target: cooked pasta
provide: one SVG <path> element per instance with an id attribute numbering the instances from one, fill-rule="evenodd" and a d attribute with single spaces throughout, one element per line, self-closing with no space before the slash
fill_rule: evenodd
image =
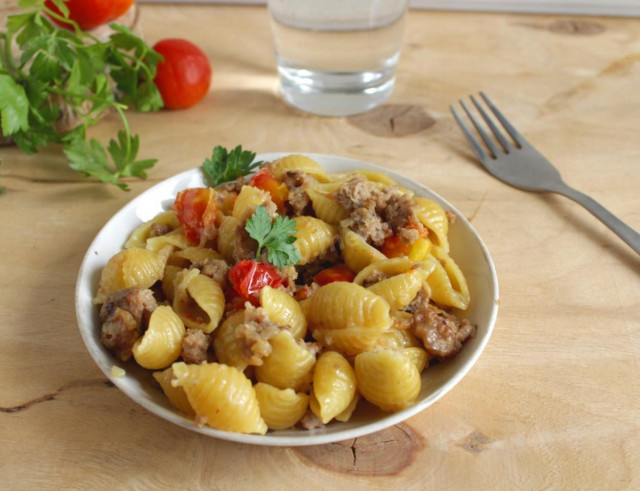
<path id="1" fill-rule="evenodd" d="M 421 387 L 420 373 L 413 359 L 399 351 L 387 350 L 362 353 L 355 357 L 355 372 L 359 390 L 363 397 L 384 411 L 397 411 L 409 406 L 416 399 Z"/>
<path id="2" fill-rule="evenodd" d="M 178 362 L 173 365 L 173 372 L 175 376 L 175 385 L 183 388 L 193 409 L 197 415 L 203 418 L 209 426 L 217 429 L 235 432 L 265 434 L 267 430 L 267 426 L 260 414 L 260 409 L 256 394 L 251 382 L 242 372 L 233 367 L 216 363 L 206 363 L 198 365 L 188 365 L 182 362 Z"/>
<path id="3" fill-rule="evenodd" d="M 185 327 L 181 320 L 169 306 L 159 306 L 151 315 L 148 328 L 140 339 L 133 346 L 133 355 L 137 363 L 146 369 L 164 369 L 180 357 L 182 341 L 185 333 Z"/>
<path id="4" fill-rule="evenodd" d="M 310 407 L 314 414 L 326 424 L 335 417 L 343 413 L 349 406 L 356 396 L 356 379 L 354 370 L 346 358 L 338 352 L 332 351 L 326 351 L 319 357 L 315 367 L 313 378 L 313 387 L 310 402 Z"/>
<path id="5" fill-rule="evenodd" d="M 134 228 L 122 250 L 106 262 L 93 302 L 101 306 L 102 340 L 121 362 L 135 363 L 149 370 L 172 406 L 194 419 L 194 423 L 226 431 L 260 434 L 292 428 L 310 428 L 315 424 L 338 425 L 358 414 L 361 398 L 385 411 L 400 411 L 415 402 L 432 359 L 444 363 L 461 349 L 476 327 L 460 316 L 472 300 L 466 278 L 449 251 L 449 214 L 436 201 L 416 196 L 382 172 L 364 169 L 331 175 L 309 156 L 291 155 L 262 164 L 255 179 L 244 178 L 217 188 L 192 188 L 180 191 L 170 211 L 164 212 Z"/>
<path id="6" fill-rule="evenodd" d="M 220 285 L 214 280 L 200 273 L 199 269 L 184 270 L 176 275 L 174 282 L 174 291 L 173 308 L 187 327 L 201 329 L 207 334 L 212 332 L 218 325 L 225 310 L 225 297 Z"/>
<path id="7" fill-rule="evenodd" d="M 292 388 L 282 389 L 278 388 L 263 382 L 259 382 L 254 386 L 259 404 L 262 417 L 270 430 L 279 430 L 289 428 L 299 422 L 305 413 L 308 407 L 309 396 L 305 393 L 301 392 L 295 392 Z"/>

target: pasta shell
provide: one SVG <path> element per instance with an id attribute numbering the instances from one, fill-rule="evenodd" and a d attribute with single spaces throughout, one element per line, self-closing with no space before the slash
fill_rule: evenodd
<path id="1" fill-rule="evenodd" d="M 156 370 L 166 368 L 177 359 L 180 355 L 185 332 L 185 327 L 181 320 L 169 306 L 159 306 L 152 313 L 149 321 L 149 325 L 143 336 L 137 340 L 132 349 L 133 355 L 137 363 L 144 368 Z"/>
<path id="2" fill-rule="evenodd" d="M 319 357 L 314 370 L 313 381 L 313 389 L 310 401 L 310 407 L 313 413 L 326 424 L 347 409 L 356 395 L 356 379 L 354 370 L 344 356 L 334 351 L 326 351 Z"/>
<path id="3" fill-rule="evenodd" d="M 190 270 L 184 270 L 176 275 L 173 308 L 187 327 L 201 329 L 206 333 L 211 333 L 216 329 L 224 313 L 225 305 L 224 293 L 218 283 L 210 277 L 200 274 L 199 270 L 194 268 Z"/>
<path id="4" fill-rule="evenodd" d="M 134 247 L 145 248 L 147 240 L 150 236 L 152 228 L 155 224 L 168 226 L 172 229 L 178 228 L 180 225 L 176 215 L 170 210 L 160 214 L 138 226 L 130 236 L 124 246 L 126 248 Z"/>
<path id="5" fill-rule="evenodd" d="M 294 218 L 296 225 L 296 238 L 295 245 L 299 252 L 301 258 L 297 265 L 303 265 L 311 262 L 326 252 L 334 243 L 337 237 L 336 229 L 331 225 L 317 218 L 304 216 Z"/>
<path id="6" fill-rule="evenodd" d="M 183 249 L 194 245 L 184 236 L 183 227 L 179 227 L 169 233 L 147 239 L 146 244 L 146 248 L 150 250 L 157 251 L 167 246 L 171 246 L 177 249 Z"/>
<path id="7" fill-rule="evenodd" d="M 384 254 L 370 245 L 358 234 L 348 229 L 343 229 L 341 236 L 341 248 L 345 264 L 353 271 L 358 272 L 367 266 L 378 261 L 387 259 Z"/>
<path id="8" fill-rule="evenodd" d="M 220 254 L 214 250 L 207 247 L 189 247 L 173 252 L 168 259 L 168 264 L 178 266 L 182 268 L 189 268 L 193 263 L 199 266 L 209 260 L 220 259 L 222 258 Z"/>
<path id="9" fill-rule="evenodd" d="M 381 297 L 369 291 L 361 286 L 346 282 L 335 282 L 320 287 L 312 297 L 306 301 L 304 307 L 311 330 L 314 338 L 326 346 L 349 356 L 368 350 L 374 346 L 377 338 L 380 334 L 389 328 L 392 322 L 389 311 L 389 304 Z"/>
<path id="10" fill-rule="evenodd" d="M 402 353 L 406 356 L 413 362 L 417 369 L 420 374 L 426 367 L 430 359 L 429 355 L 425 350 L 420 347 L 407 347 L 402 349 Z"/>
<path id="11" fill-rule="evenodd" d="M 259 404 L 262 417 L 270 430 L 280 430 L 292 427 L 302 418 L 308 407 L 309 396 L 301 392 L 296 392 L 292 389 L 281 389 L 259 381 L 254 387 Z"/>
<path id="12" fill-rule="evenodd" d="M 265 286 L 260 292 L 260 304 L 265 311 L 269 320 L 281 326 L 289 326 L 294 339 L 299 340 L 305 336 L 307 328 L 307 321 L 299 302 L 289 294 L 281 290 L 275 289 L 269 286 Z"/>
<path id="13" fill-rule="evenodd" d="M 165 265 L 171 251 L 171 247 L 166 247 L 158 251 L 153 251 L 136 247 L 132 247 L 119 252 L 110 258 L 102 272 L 94 304 L 104 303 L 106 296 L 110 293 L 121 289 L 133 287 L 144 289 L 151 287 L 154 283 L 162 278 Z"/>
<path id="14" fill-rule="evenodd" d="M 423 269 L 415 269 L 383 280 L 368 287 L 368 290 L 384 298 L 389 303 L 391 310 L 398 310 L 408 306 L 415 297 L 429 274 Z"/>
<path id="15" fill-rule="evenodd" d="M 316 217 L 327 223 L 337 226 L 340 221 L 348 217 L 348 212 L 340 205 L 332 199 L 319 192 L 316 189 L 310 188 L 306 191 L 312 203 L 312 206 Z"/>
<path id="16" fill-rule="evenodd" d="M 260 409 L 256 394 L 250 380 L 240 371 L 233 367 L 216 363 L 205 363 L 198 365 L 188 365 L 182 362 L 173 364 L 176 385 L 183 388 L 193 409 L 197 415 L 204 417 L 208 425 L 216 429 L 233 432 L 265 434 L 267 430 L 267 426 L 260 414 Z"/>
<path id="17" fill-rule="evenodd" d="M 226 318 L 215 332 L 215 337 L 213 343 L 214 350 L 218 361 L 227 365 L 232 366 L 241 371 L 245 370 L 248 365 L 243 355 L 243 347 L 241 342 L 235 335 L 237 326 L 244 322 L 244 310 L 240 310 L 232 314 Z"/>
<path id="18" fill-rule="evenodd" d="M 456 263 L 444 250 L 434 245 L 432 251 L 432 255 L 436 260 L 433 261 L 434 269 L 428 277 L 427 282 L 431 290 L 431 298 L 438 304 L 457 308 L 463 310 L 467 309 L 470 299 L 469 289 L 464 275 Z"/>
<path id="19" fill-rule="evenodd" d="M 234 254 L 234 246 L 238 229 L 242 223 L 239 219 L 232 216 L 227 216 L 222 216 L 220 225 L 218 230 L 217 245 L 218 250 L 225 260 L 232 261 Z"/>
<path id="20" fill-rule="evenodd" d="M 311 382 L 313 368 L 316 362 L 316 358 L 305 346 L 294 339 L 291 332 L 284 330 L 269 339 L 273 351 L 263 360 L 263 364 L 255 367 L 255 373 L 258 380 L 269 384 L 281 389 L 291 388 L 297 391 L 306 390 Z"/>
<path id="21" fill-rule="evenodd" d="M 246 220 L 254 213 L 256 208 L 261 205 L 265 205 L 267 202 L 271 201 L 271 197 L 269 193 L 255 187 L 247 185 L 243 185 L 240 192 L 237 197 L 233 207 L 232 216 L 242 222 Z"/>
<path id="22" fill-rule="evenodd" d="M 182 387 L 172 385 L 172 381 L 174 377 L 173 372 L 173 368 L 170 367 L 162 371 L 154 372 L 153 377 L 160 385 L 163 391 L 173 406 L 174 406 L 181 411 L 194 417 L 195 413 L 189 402 L 187 396 Z"/>
<path id="23" fill-rule="evenodd" d="M 435 202 L 426 198 L 418 197 L 413 199 L 417 209 L 416 213 L 419 220 L 430 232 L 429 237 L 435 245 L 441 248 L 446 252 L 449 252 L 448 234 L 449 222 L 446 214 L 442 207 Z"/>
<path id="24" fill-rule="evenodd" d="M 328 179 L 327 175 L 323 168 L 314 160 L 309 157 L 301 155 L 289 155 L 279 159 L 272 163 L 271 169 L 276 179 L 281 180 L 286 172 L 291 171 L 301 171 L 311 175 L 321 182 L 326 182 Z"/>
<path id="25" fill-rule="evenodd" d="M 421 384 L 420 374 L 414 362 L 402 352 L 387 350 L 372 352 L 367 352 L 357 355 L 355 359 L 355 372 L 359 391 L 365 399 L 386 411 L 396 411 L 406 408 L 414 402 L 420 392 Z"/>

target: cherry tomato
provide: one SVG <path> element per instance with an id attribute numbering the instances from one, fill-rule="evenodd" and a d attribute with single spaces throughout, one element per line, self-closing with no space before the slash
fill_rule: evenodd
<path id="1" fill-rule="evenodd" d="M 164 60 L 158 64 L 156 77 L 154 81 L 158 88 L 163 99 L 165 107 L 169 109 L 180 109 L 189 107 L 200 101 L 208 91 L 211 81 L 211 67 L 208 59 L 202 50 L 189 41 L 181 39 L 164 39 L 154 45 L 153 49 L 163 56 Z"/>
<path id="2" fill-rule="evenodd" d="M 411 252 L 414 243 L 406 241 L 397 234 L 393 234 L 385 238 L 385 239 L 381 247 L 381 252 L 389 258 L 409 256 Z M 428 238 L 428 229 L 421 226 L 412 225 L 406 228 L 414 228 L 418 230 L 420 238 Z"/>
<path id="3" fill-rule="evenodd" d="M 352 282 L 355 277 L 355 273 L 344 264 L 339 264 L 323 270 L 314 276 L 314 281 L 321 286 L 329 283 L 341 281 L 346 282 Z"/>
<path id="4" fill-rule="evenodd" d="M 131 6 L 135 0 L 66 0 L 65 3 L 69 10 L 69 18 L 77 23 L 82 30 L 89 30 L 114 20 L 123 15 Z M 60 15 L 64 15 L 53 2 L 52 0 L 46 0 L 45 6 Z M 71 24 L 53 19 L 56 24 L 68 28 Z"/>
<path id="5" fill-rule="evenodd" d="M 264 263 L 260 263 L 250 260 L 243 260 L 234 265 L 229 272 L 229 281 L 237 293 L 246 300 L 250 301 L 254 305 L 259 305 L 259 300 L 258 296 L 261 289 L 266 286 L 277 288 L 283 284 L 283 280 L 279 275 L 275 267 L 269 265 Z"/>
<path id="6" fill-rule="evenodd" d="M 205 231 L 215 223 L 218 215 L 218 205 L 214 198 L 214 190 L 210 188 L 191 188 L 179 192 L 173 206 L 173 211 L 184 228 L 184 235 L 190 242 L 199 243 Z"/>
<path id="7" fill-rule="evenodd" d="M 263 190 L 269 192 L 272 200 L 278 209 L 282 209 L 288 196 L 288 187 L 282 182 L 276 179 L 272 172 L 266 169 L 263 169 L 256 173 L 249 182 L 249 185 Z"/>

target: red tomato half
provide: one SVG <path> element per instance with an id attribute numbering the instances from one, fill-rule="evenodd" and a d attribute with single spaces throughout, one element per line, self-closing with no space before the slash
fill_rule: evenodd
<path id="1" fill-rule="evenodd" d="M 249 260 L 244 260 L 237 263 L 229 272 L 229 280 L 234 289 L 240 296 L 249 301 L 254 305 L 259 305 L 259 301 L 258 297 L 260 290 L 266 286 L 277 288 L 283 284 L 283 280 L 279 275 L 275 267 L 269 265 L 264 263 L 259 263 Z"/>
<path id="2" fill-rule="evenodd" d="M 65 3 L 69 10 L 69 18 L 77 23 L 82 30 L 89 30 L 116 19 L 124 14 L 131 6 L 135 0 L 66 0 Z M 55 4 L 50 0 L 46 0 L 45 6 L 60 15 L 63 15 Z M 70 27 L 69 24 L 54 19 L 55 23 L 63 27 Z"/>
<path id="3" fill-rule="evenodd" d="M 251 179 L 248 184 L 251 186 L 256 187 L 270 193 L 272 200 L 278 209 L 282 209 L 288 196 L 288 187 L 282 182 L 276 179 L 272 172 L 266 169 L 263 169 L 256 173 Z"/>
<path id="4" fill-rule="evenodd" d="M 208 91 L 211 81 L 211 67 L 208 59 L 202 50 L 189 41 L 181 39 L 165 39 L 155 44 L 153 48 L 164 57 L 164 61 L 159 63 L 154 81 L 158 88 L 163 99 L 165 107 L 169 109 L 180 109 L 189 107 L 200 101 Z"/>
<path id="5" fill-rule="evenodd" d="M 314 276 L 314 281 L 321 286 L 325 285 L 329 283 L 341 281 L 346 282 L 352 282 L 355 277 L 355 273 L 344 264 L 339 264 L 323 270 Z"/>
<path id="6" fill-rule="evenodd" d="M 173 211 L 181 224 L 183 225 L 185 237 L 192 242 L 199 243 L 207 228 L 214 224 L 217 218 L 218 212 L 218 205 L 214 198 L 214 190 L 210 188 L 191 188 L 179 192 L 173 206 Z"/>

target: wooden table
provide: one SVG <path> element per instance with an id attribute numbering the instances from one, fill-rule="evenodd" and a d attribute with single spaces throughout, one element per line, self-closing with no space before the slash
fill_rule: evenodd
<path id="1" fill-rule="evenodd" d="M 130 194 L 85 179 L 69 169 L 59 149 L 52 148 L 32 156 L 1 147 L 0 185 L 7 189 L 0 197 L 0 278 L 0 480 L 4 489 L 109 489 L 114 488 L 249 489 L 541 489 L 631 489 L 640 487 L 640 259 L 619 239 L 578 205 L 561 197 L 526 193 L 501 184 L 479 167 L 450 114 L 447 105 L 481 89 L 489 93 L 533 143 L 556 164 L 569 183 L 597 199 L 634 228 L 640 230 L 640 20 L 414 11 L 410 12 L 396 90 L 384 108 L 363 118 L 325 118 L 304 114 L 286 105 L 279 96 L 267 14 L 264 7 L 143 5 L 140 18 L 148 41 L 184 36 L 202 47 L 212 61 L 214 76 L 210 94 L 197 106 L 185 111 L 130 115 L 133 129 L 141 135 L 143 157 L 160 157 L 147 181 L 132 180 Z M 109 383 L 86 352 L 76 325 L 73 290 L 81 260 L 95 234 L 115 211 L 152 185 L 176 173 L 199 165 L 217 143 L 228 147 L 240 144 L 255 151 L 321 152 L 358 158 L 395 169 L 434 189 L 467 215 L 486 242 L 497 267 L 501 293 L 500 311 L 493 337 L 476 366 L 452 392 L 427 410 L 394 428 L 352 441 L 305 448 L 265 448 L 215 440 L 181 429 L 145 411 Z M 108 139 L 118 128 L 117 118 L 109 117 L 92 134 Z"/>

